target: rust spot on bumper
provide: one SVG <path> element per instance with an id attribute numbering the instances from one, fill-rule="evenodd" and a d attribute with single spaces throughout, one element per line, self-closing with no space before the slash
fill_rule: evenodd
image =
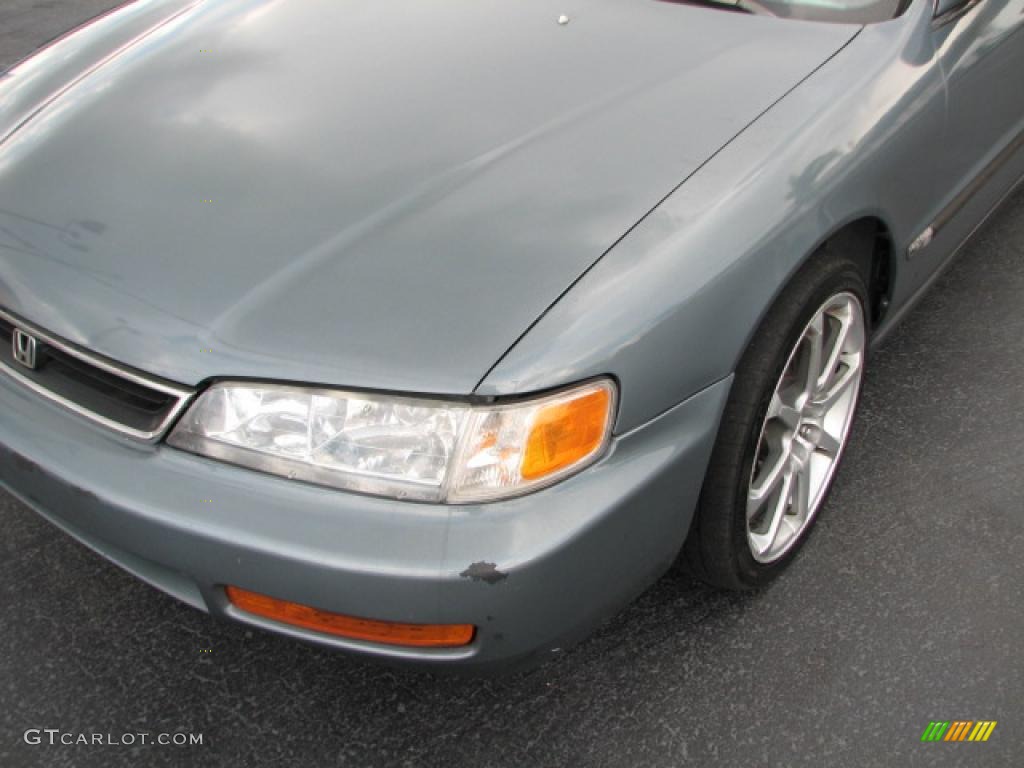
<path id="1" fill-rule="evenodd" d="M 508 575 L 498 570 L 495 563 L 481 561 L 472 564 L 459 575 L 464 578 L 469 578 L 475 581 L 482 581 L 492 585 L 497 583 L 506 579 Z"/>

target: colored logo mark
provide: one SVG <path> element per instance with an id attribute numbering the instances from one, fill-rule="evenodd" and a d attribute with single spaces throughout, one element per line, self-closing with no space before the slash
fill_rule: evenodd
<path id="1" fill-rule="evenodd" d="M 998 721 L 931 721 L 921 736 L 921 742 L 948 741 L 952 742 L 975 741 L 988 741 Z"/>

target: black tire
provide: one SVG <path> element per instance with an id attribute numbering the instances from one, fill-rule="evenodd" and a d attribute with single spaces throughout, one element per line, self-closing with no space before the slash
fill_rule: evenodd
<path id="1" fill-rule="evenodd" d="M 679 561 L 684 570 L 711 585 L 732 590 L 747 590 L 766 585 L 784 570 L 805 542 L 814 520 L 787 553 L 772 563 L 759 563 L 751 553 L 746 530 L 746 500 L 762 425 L 773 394 L 791 353 L 811 319 L 823 304 L 838 293 L 850 292 L 860 300 L 866 323 L 870 317 L 867 284 L 867 270 L 863 261 L 847 254 L 864 252 L 851 249 L 849 242 L 824 246 L 800 269 L 769 310 L 741 358 L 723 416 L 695 515 Z"/>

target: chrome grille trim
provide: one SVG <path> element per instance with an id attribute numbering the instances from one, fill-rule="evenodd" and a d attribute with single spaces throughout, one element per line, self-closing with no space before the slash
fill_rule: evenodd
<path id="1" fill-rule="evenodd" d="M 148 376 L 136 370 L 121 365 L 85 350 L 49 333 L 33 324 L 0 308 L 0 319 L 34 337 L 37 341 L 117 378 L 171 397 L 175 402 L 153 431 L 140 430 L 97 413 L 43 386 L 17 370 L 15 366 L 0 357 L 0 372 L 47 400 L 104 427 L 137 440 L 152 443 L 159 441 L 188 405 L 196 390 Z"/>

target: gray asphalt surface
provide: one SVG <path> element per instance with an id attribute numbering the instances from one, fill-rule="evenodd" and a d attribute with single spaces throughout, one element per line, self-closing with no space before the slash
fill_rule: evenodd
<path id="1" fill-rule="evenodd" d="M 756 595 L 720 594 L 678 576 L 666 577 L 592 639 L 533 673 L 495 680 L 439 678 L 372 665 L 221 622 L 179 604 L 117 570 L 0 491 L 0 766 L 89 765 L 620 766 L 1008 766 L 1024 764 L 1024 569 L 1024 304 L 1024 194 L 1018 194 L 991 221 L 872 362 L 858 424 L 834 493 L 805 552 L 779 582 Z M 0 7 L 0 68 L 77 22 L 114 4 L 107 0 L 5 0 Z M 74 733 L 202 732 L 202 747 L 30 746 L 21 737 L 28 728 L 55 728 Z M 987 744 L 921 744 L 920 734 L 932 719 L 988 719 L 1000 722 Z"/>

